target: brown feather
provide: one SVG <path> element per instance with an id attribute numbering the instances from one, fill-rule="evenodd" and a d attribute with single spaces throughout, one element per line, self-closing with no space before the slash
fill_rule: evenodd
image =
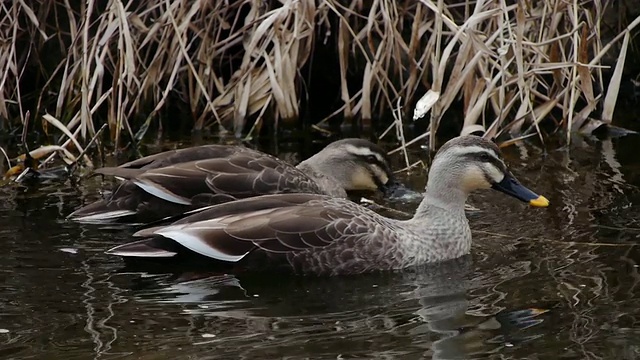
<path id="1" fill-rule="evenodd" d="M 232 154 L 241 152 L 252 153 L 258 155 L 263 154 L 255 150 L 240 146 L 212 145 L 205 145 L 200 146 L 163 152 L 157 154 L 151 155 L 120 165 L 119 167 L 124 168 L 152 169 L 165 167 L 183 162 L 214 158 L 225 158 Z"/>
<path id="2" fill-rule="evenodd" d="M 177 221 L 173 224 L 186 224 L 220 218 L 225 216 L 241 214 L 256 211 L 286 207 L 305 203 L 312 200 L 322 199 L 326 196 L 314 194 L 295 193 L 293 194 L 284 194 L 268 195 L 244 199 L 218 205 L 199 211 L 194 214 Z"/>
<path id="3" fill-rule="evenodd" d="M 309 244 L 302 239 L 302 233 L 276 233 L 276 239 L 279 241 L 271 241 L 271 243 L 278 243 L 287 248 L 289 252 L 297 250 L 306 250 L 310 248 L 317 247 L 323 247 L 329 244 L 323 243 L 319 246 L 309 246 Z"/>
<path id="4" fill-rule="evenodd" d="M 316 235 L 316 232 L 309 232 L 307 233 L 303 233 L 299 234 L 300 237 L 303 242 L 307 244 L 308 247 L 322 247 L 327 245 L 331 243 L 331 241 L 327 241 L 323 239 Z"/>
<path id="5" fill-rule="evenodd" d="M 226 233 L 222 230 L 215 231 L 212 233 L 205 230 L 194 231 L 192 235 L 198 236 L 205 243 L 209 246 L 225 254 L 235 256 L 241 256 L 252 250 L 256 246 L 251 242 L 239 241 Z"/>
<path id="6" fill-rule="evenodd" d="M 271 239 L 267 239 L 269 240 L 257 241 L 252 242 L 260 249 L 270 253 L 282 254 L 286 254 L 292 251 L 297 250 L 304 250 L 304 248 L 293 248 L 289 246 L 278 241 L 274 241 Z"/>

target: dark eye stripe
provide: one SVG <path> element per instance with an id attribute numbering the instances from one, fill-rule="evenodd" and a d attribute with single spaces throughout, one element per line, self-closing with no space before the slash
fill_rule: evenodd
<path id="1" fill-rule="evenodd" d="M 378 188 L 382 188 L 384 185 L 372 169 L 367 168 L 366 170 L 368 171 L 371 177 Z"/>
<path id="2" fill-rule="evenodd" d="M 484 152 L 473 152 L 475 153 L 470 153 L 463 155 L 466 157 L 474 161 L 481 162 L 490 163 L 500 170 L 501 172 L 506 173 L 506 168 L 504 163 L 488 153 Z"/>
<path id="3" fill-rule="evenodd" d="M 385 169 L 389 166 L 384 162 L 380 161 L 380 160 L 377 156 L 373 155 L 367 155 L 353 154 L 362 161 L 366 163 L 370 163 L 375 164 L 381 167 L 381 168 Z"/>
<path id="4" fill-rule="evenodd" d="M 381 161 L 377 156 L 373 155 L 368 155 L 352 154 L 357 158 L 364 163 L 377 165 L 383 172 L 385 172 L 388 178 L 389 179 L 393 178 L 393 173 L 389 165 L 386 161 Z M 367 170 L 375 180 L 377 184 L 381 180 L 374 174 L 372 170 L 367 167 Z"/>

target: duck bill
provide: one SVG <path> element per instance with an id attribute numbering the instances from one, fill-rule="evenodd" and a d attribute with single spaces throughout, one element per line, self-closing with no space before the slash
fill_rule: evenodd
<path id="1" fill-rule="evenodd" d="M 512 174 L 508 173 L 501 182 L 493 184 L 492 188 L 527 203 L 532 206 L 537 207 L 546 207 L 549 205 L 549 201 L 543 196 L 537 194 L 532 191 L 521 184 L 519 182 Z"/>
<path id="2" fill-rule="evenodd" d="M 387 181 L 387 183 L 381 186 L 381 190 L 386 198 L 397 197 L 401 197 L 409 193 L 414 193 L 414 191 L 406 186 L 406 185 L 400 182 L 396 178 L 392 178 Z"/>

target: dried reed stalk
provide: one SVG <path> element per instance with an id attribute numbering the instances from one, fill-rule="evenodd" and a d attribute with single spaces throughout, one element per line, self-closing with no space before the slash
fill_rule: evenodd
<path id="1" fill-rule="evenodd" d="M 158 116 L 174 99 L 181 99 L 191 111 L 183 116 L 193 122 L 195 130 L 215 125 L 241 135 L 249 118 L 260 121 L 264 115 L 277 121 L 296 119 L 300 114 L 300 103 L 307 78 L 300 72 L 314 54 L 314 49 L 332 37 L 339 66 L 339 88 L 335 90 L 342 102 L 332 113 L 368 120 L 388 114 L 407 122 L 418 98 L 429 90 L 440 95 L 430 110 L 429 146 L 436 147 L 434 137 L 447 112 L 457 100 L 466 116 L 461 133 L 482 132 L 491 137 L 507 134 L 516 138 L 534 133 L 543 138 L 539 124 L 552 115 L 566 131 L 589 131 L 612 120 L 630 35 L 640 21 L 637 17 L 619 34 L 603 45 L 602 20 L 612 1 L 583 1 L 431 0 L 409 1 L 383 0 L 252 0 L 218 1 L 159 0 L 87 2 L 22 0 L 0 3 L 0 127 L 8 127 L 10 118 L 24 120 L 25 106 L 40 115 L 48 113 L 61 124 L 45 119 L 41 123 L 46 132 L 50 124 L 66 129 L 59 143 L 64 147 L 74 143 L 76 147 L 96 134 L 94 122 L 105 117 L 113 142 L 139 141 Z M 614 50 L 619 51 L 616 66 L 606 88 L 603 57 Z M 39 87 L 28 86 L 26 74 L 41 81 Z M 413 143 L 402 134 L 404 144 Z M 602 105 L 602 114 L 593 114 Z M 27 98 L 38 99 L 26 105 Z"/>

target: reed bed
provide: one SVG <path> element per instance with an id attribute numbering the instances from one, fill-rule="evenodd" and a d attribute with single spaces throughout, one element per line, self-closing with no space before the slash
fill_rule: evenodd
<path id="1" fill-rule="evenodd" d="M 435 136 L 448 111 L 461 108 L 464 115 L 461 133 L 479 132 L 494 138 L 504 135 L 507 141 L 537 134 L 543 140 L 542 124 L 566 131 L 567 141 L 574 132 L 589 132 L 612 121 L 632 32 L 640 21 L 639 17 L 614 31 L 602 21 L 611 17 L 613 0 L 551 0 L 529 1 L 486 0 L 467 1 L 443 0 L 266 0 L 207 1 L 199 0 L 82 1 L 19 0 L 0 3 L 0 127 L 7 129 L 25 123 L 24 114 L 30 111 L 44 132 L 63 127 L 57 145 L 79 147 L 92 139 L 104 121 L 116 147 L 124 141 L 139 141 L 151 126 L 162 126 L 160 115 L 177 102 L 190 110 L 172 121 L 191 121 L 195 130 L 214 128 L 250 136 L 265 122 L 300 121 L 310 84 L 310 69 L 330 65 L 316 56 L 320 47 L 329 48 L 337 64 L 334 77 L 336 101 L 328 101 L 330 115 L 314 124 L 320 129 L 331 118 L 390 121 L 388 134 L 394 134 L 404 146 L 428 137 L 433 148 Z M 422 136 L 406 141 L 401 126 L 424 116 L 429 127 Z"/>

